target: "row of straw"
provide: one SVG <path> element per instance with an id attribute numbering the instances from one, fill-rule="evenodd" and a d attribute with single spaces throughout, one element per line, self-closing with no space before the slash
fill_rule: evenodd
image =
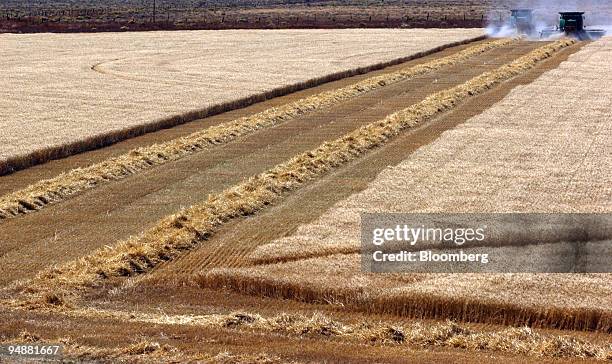
<path id="1" fill-rule="evenodd" d="M 81 309 L 67 313 L 75 317 L 91 319 L 92 318 L 114 319 L 141 324 L 168 325 L 180 325 L 211 328 L 227 328 L 318 339 L 335 339 L 368 345 L 405 345 L 424 348 L 437 347 L 449 347 L 480 351 L 504 352 L 512 354 L 539 357 L 579 358 L 602 360 L 612 360 L 612 347 L 594 344 L 569 335 L 563 336 L 539 333 L 527 327 L 514 327 L 501 330 L 479 330 L 447 320 L 442 322 L 427 322 L 417 321 L 403 325 L 391 322 L 371 321 L 363 321 L 351 323 L 342 322 L 319 312 L 308 315 L 283 313 L 273 316 L 266 316 L 245 312 L 236 312 L 224 314 L 194 315 L 172 315 L 156 313 L 128 312 L 91 309 Z"/>
<path id="2" fill-rule="evenodd" d="M 315 267 L 319 264 L 341 266 L 347 262 L 336 256 L 322 262 L 303 261 L 299 264 L 263 266 L 248 268 L 217 268 L 197 274 L 193 279 L 201 288 L 216 289 L 227 289 L 249 295 L 282 299 L 289 299 L 302 302 L 320 304 L 331 303 L 340 305 L 350 310 L 378 314 L 388 314 L 404 317 L 436 319 L 447 319 L 479 323 L 514 326 L 527 324 L 533 327 L 543 327 L 563 330 L 586 331 L 595 331 L 612 334 L 612 315 L 609 309 L 580 305 L 575 307 L 552 304 L 533 305 L 500 300 L 474 294 L 464 295 L 453 295 L 448 292 L 454 292 L 452 285 L 442 284 L 436 292 L 425 292 L 399 285 L 392 277 L 381 278 L 360 276 L 357 270 L 353 270 L 353 274 L 348 273 L 342 274 L 334 270 L 325 270 L 324 266 L 309 270 L 303 267 Z M 403 277 L 401 279 L 420 279 L 417 277 Z M 351 284 L 354 280 L 360 284 Z"/>

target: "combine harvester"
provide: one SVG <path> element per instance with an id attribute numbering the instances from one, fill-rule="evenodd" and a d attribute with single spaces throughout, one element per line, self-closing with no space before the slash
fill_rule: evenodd
<path id="1" fill-rule="evenodd" d="M 523 35 L 530 36 L 534 34 L 535 30 L 533 14 L 533 9 L 512 9 L 511 12 L 510 25 L 515 31 L 517 35 Z"/>
<path id="2" fill-rule="evenodd" d="M 557 35 L 564 35 L 576 38 L 580 40 L 592 40 L 600 38 L 606 35 L 606 31 L 602 29 L 586 29 L 584 25 L 584 12 L 560 12 L 559 24 L 556 28 L 543 30 L 540 34 L 540 38 L 548 38 Z"/>

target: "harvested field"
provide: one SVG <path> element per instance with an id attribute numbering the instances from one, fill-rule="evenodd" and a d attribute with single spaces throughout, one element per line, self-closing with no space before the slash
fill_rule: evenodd
<path id="1" fill-rule="evenodd" d="M 290 160 L 216 195 L 212 195 L 205 201 L 164 219 L 140 236 L 126 240 L 113 247 L 108 246 L 78 261 L 43 272 L 32 281 L 18 284 L 19 288 L 36 294 L 35 300 L 44 304 L 53 291 L 71 296 L 85 287 L 99 284 L 101 280 L 146 272 L 160 263 L 171 260 L 183 251 L 192 249 L 217 230 L 219 226 L 234 218 L 251 214 L 278 200 L 284 193 L 298 188 L 305 183 L 355 159 L 369 150 L 381 145 L 401 132 L 454 107 L 463 100 L 486 91 L 498 84 L 533 68 L 537 62 L 550 57 L 557 51 L 576 43 L 570 40 L 563 40 L 544 45 L 506 65 L 485 73 L 455 87 L 430 95 L 419 103 L 390 115 L 384 119 L 364 126 L 336 140 L 325 143 L 315 149 L 296 156 Z"/>
<path id="2" fill-rule="evenodd" d="M 480 36 L 483 30 L 456 29 L 452 30 L 379 30 L 365 33 L 361 30 L 302 31 L 298 30 L 286 31 L 171 32 L 75 35 L 0 35 L 4 49 L 11 53 L 0 62 L 2 84 L 0 124 L 4 128 L 0 140 L 0 174 L 49 160 L 105 145 L 149 131 L 177 124 L 333 79 L 370 69 L 447 44 Z"/>
<path id="3" fill-rule="evenodd" d="M 578 275 L 566 274 L 549 275 L 511 274 L 436 274 L 370 275 L 361 273 L 361 256 L 357 254 L 334 254 L 319 258 L 311 258 L 293 262 L 262 265 L 251 268 L 217 268 L 195 279 L 203 287 L 218 289 L 224 287 L 250 294 L 315 303 L 333 302 L 358 311 L 389 314 L 400 316 L 436 319 L 447 319 L 515 326 L 528 325 L 536 327 L 547 327 L 568 330 L 582 330 L 612 333 L 612 315 L 610 311 L 612 291 L 609 274 Z"/>
<path id="4" fill-rule="evenodd" d="M 49 205 L 38 212 L 3 221 L 0 236 L 3 242 L 0 269 L 0 282 L 4 283 L 32 276 L 45 267 L 74 260 L 94 250 L 137 235 L 163 218 L 187 206 L 202 202 L 208 194 L 216 194 L 288 160 L 297 155 L 316 148 L 326 141 L 339 138 L 367 124 L 381 120 L 389 114 L 420 102 L 431 93 L 436 93 L 467 81 L 485 72 L 493 70 L 543 45 L 538 42 L 520 42 L 486 52 L 465 62 L 381 88 L 317 113 L 306 114 L 273 127 L 250 134 L 225 144 L 166 163 L 162 168 L 152 168 L 124 179 L 102 185 L 58 204 Z M 43 254 L 39 260 L 23 259 L 34 254 Z M 29 174 L 29 169 L 15 174 L 16 177 Z M 378 171 L 385 167 L 383 162 L 380 167 L 372 166 Z M 1 178 L 13 180 L 12 175 Z M 578 46 L 569 49 L 571 54 Z M 71 158 L 57 162 L 68 162 Z M 45 249 L 51 245 L 56 249 Z M 31 177 L 38 175 L 34 170 Z"/>
<path id="5" fill-rule="evenodd" d="M 210 287 L 228 286 L 245 292 L 314 301 L 336 300 L 368 310 L 423 317 L 452 317 L 470 321 L 541 325 L 569 329 L 612 331 L 612 276 L 608 274 L 582 275 L 428 275 L 372 276 L 361 272 L 359 256 L 354 253 L 359 251 L 359 212 L 612 212 L 612 175 L 609 170 L 612 147 L 609 136 L 612 126 L 607 110 L 612 108 L 612 92 L 608 86 L 612 79 L 605 65 L 612 54 L 612 39 L 607 38 L 587 46 L 556 69 L 546 73 L 530 85 L 517 87 L 500 103 L 452 130 L 446 132 L 435 142 L 421 148 L 398 166 L 386 170 L 365 190 L 339 203 L 313 223 L 300 227 L 294 235 L 258 248 L 251 256 L 254 261 L 290 261 L 286 263 L 264 265 L 248 268 L 214 270 L 201 276 L 200 284 Z M 534 95 L 546 94 L 546 100 L 533 101 Z M 507 313 L 501 317 L 492 314 L 500 310 Z"/>
<path id="6" fill-rule="evenodd" d="M 451 323 L 442 323 L 429 326 L 424 322 L 420 328 L 417 322 L 404 328 L 412 337 L 425 339 L 416 345 L 391 342 L 386 344 L 364 343 L 360 340 L 346 339 L 333 335 L 334 331 L 328 330 L 330 324 L 339 324 L 350 327 L 351 323 L 334 320 L 321 315 L 293 315 L 264 317 L 251 325 L 239 317 L 249 320 L 249 313 L 229 313 L 225 316 L 228 322 L 238 322 L 234 327 L 211 327 L 189 323 L 199 316 L 160 316 L 161 321 L 152 324 L 143 322 L 142 318 L 156 315 L 143 315 L 126 320 L 126 314 L 99 319 L 94 316 L 76 316 L 72 318 L 56 312 L 52 315 L 30 312 L 26 314 L 33 319 L 21 324 L 28 327 L 27 331 L 7 332 L 7 338 L 27 337 L 42 342 L 55 339 L 63 333 L 46 333 L 39 335 L 33 333 L 41 330 L 40 323 L 44 321 L 62 324 L 69 360 L 74 357 L 91 360 L 109 357 L 116 361 L 160 363 L 193 360 L 216 363 L 258 363 L 290 363 L 335 362 L 381 362 L 398 364 L 405 363 L 406 358 L 432 364 L 442 361 L 469 363 L 476 361 L 487 362 L 498 360 L 513 364 L 538 363 L 580 363 L 585 358 L 593 358 L 603 346 L 567 336 L 559 337 L 528 330 L 476 330 Z M 452 344 L 463 342 L 462 338 L 473 335 L 473 342 L 485 342 L 490 337 L 489 347 L 525 342 L 550 343 L 542 348 L 548 355 L 536 353 L 532 356 L 515 354 L 507 350 L 503 351 L 483 349 L 476 351 L 468 351 Z M 298 319 L 305 318 L 308 322 L 278 322 L 289 329 L 311 328 L 312 332 L 288 334 L 277 331 L 260 330 L 256 326 L 282 317 Z M 115 339 L 105 333 L 114 331 L 119 325 L 122 332 L 132 336 Z M 87 345 L 78 337 L 79 333 L 91 329 Z M 13 325 L 18 316 L 3 314 Z M 141 353 L 145 347 L 151 350 L 150 354 Z M 382 331 L 380 337 L 394 337 Z M 94 338 L 99 344 L 91 345 Z M 428 336 L 435 340 L 427 340 Z"/>
<path id="7" fill-rule="evenodd" d="M 610 194 L 607 170 L 610 96 L 608 90 L 595 94 L 586 91 L 610 81 L 601 66 L 612 48 L 609 40 L 593 43 L 568 41 L 534 42 L 515 39 L 464 44 L 367 74 L 353 76 L 221 114 L 146 134 L 108 146 L 0 176 L 0 201 L 0 338 L 0 343 L 64 344 L 62 360 L 75 362 L 348 363 L 456 362 L 557 363 L 612 360 L 612 290 L 610 274 L 561 275 L 557 274 L 362 274 L 358 246 L 359 211 L 609 211 Z M 545 261 L 551 244 L 523 248 L 520 253 Z M 601 246 L 606 241 L 584 245 L 587 252 Z M 534 97 L 534 90 L 556 99 Z"/>

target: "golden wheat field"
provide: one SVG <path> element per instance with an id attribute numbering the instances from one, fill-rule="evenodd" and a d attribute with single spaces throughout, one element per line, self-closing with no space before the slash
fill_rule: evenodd
<path id="1" fill-rule="evenodd" d="M 3 86 L 0 92 L 0 123 L 3 131 L 0 137 L 0 161 L 34 158 L 45 160 L 45 154 L 61 155 L 62 147 L 66 153 L 124 138 L 141 130 L 150 130 L 204 115 L 214 106 L 247 100 L 251 97 L 336 74 L 408 56 L 447 44 L 480 36 L 483 30 L 453 29 L 449 30 L 382 30 L 372 31 L 354 30 L 214 31 L 158 32 L 115 34 L 72 34 L 0 35 L 3 55 L 0 61 L 0 81 Z"/>
<path id="2" fill-rule="evenodd" d="M 568 320 L 568 327 L 588 326 L 593 319 L 605 330 L 612 324 L 612 280 L 609 274 L 581 275 L 562 274 L 558 275 L 504 274 L 372 276 L 362 273 L 358 252 L 360 247 L 360 212 L 612 212 L 612 177 L 607 169 L 612 162 L 612 122 L 609 112 L 612 107 L 612 92 L 609 87 L 612 77 L 607 66 L 612 53 L 612 38 L 606 39 L 586 46 L 554 70 L 548 72 L 531 84 L 516 88 L 498 104 L 454 129 L 446 132 L 436 141 L 420 149 L 398 166 L 385 170 L 367 189 L 337 204 L 313 223 L 300 227 L 294 235 L 260 247 L 250 255 L 254 262 L 280 262 L 251 268 L 214 270 L 201 276 L 202 285 L 232 286 L 241 291 L 314 301 L 336 300 L 376 311 L 399 313 L 412 310 L 418 315 L 426 311 L 446 310 L 445 316 L 470 316 L 476 320 L 501 308 L 514 312 L 521 318 L 533 316 L 535 320 L 557 322 Z M 470 303 L 475 306 L 468 313 L 456 308 Z"/>
<path id="3" fill-rule="evenodd" d="M 281 197 L 284 191 L 298 188 L 307 181 L 314 179 L 333 169 L 343 165 L 365 153 L 370 149 L 383 144 L 403 130 L 416 126 L 424 120 L 451 108 L 471 95 L 482 93 L 499 83 L 509 79 L 534 66 L 537 61 L 551 56 L 554 52 L 574 44 L 573 40 L 561 40 L 541 47 L 520 58 L 493 71 L 482 74 L 466 83 L 429 96 L 419 103 L 390 115 L 384 119 L 364 126 L 336 140 L 327 142 L 316 149 L 296 156 L 287 162 L 262 173 L 216 195 L 211 195 L 204 201 L 165 218 L 139 236 L 132 237 L 112 247 L 108 245 L 80 260 L 42 272 L 31 282 L 26 282 L 28 292 L 33 294 L 32 303 L 37 304 L 56 292 L 61 292 L 68 297 L 78 293 L 79 289 L 111 276 L 121 276 L 134 271 L 151 269 L 166 259 L 180 255 L 181 251 L 196 247 L 203 237 L 213 233 L 217 227 L 235 217 L 253 214 Z M 291 248 L 284 250 L 273 244 L 273 250 L 292 252 Z M 391 199 L 395 195 L 386 190 Z M 319 241 L 327 241 L 328 235 Z"/>
<path id="4" fill-rule="evenodd" d="M 553 40 L 482 37 L 482 30 L 401 29 L 339 30 L 219 31 L 16 35 L 0 34 L 2 50 L 0 81 L 7 86 L 0 91 L 0 240 L 0 361 L 16 357 L 1 351 L 7 346 L 36 346 L 58 342 L 63 349 L 56 359 L 77 362 L 363 363 L 445 362 L 572 363 L 582 360 L 612 360 L 612 273 L 589 273 L 608 270 L 610 252 L 609 229 L 592 233 L 590 226 L 572 227 L 569 219 L 508 228 L 482 244 L 454 247 L 462 253 L 501 252 L 510 258 L 507 266 L 494 262 L 478 273 L 458 273 L 454 266 L 437 274 L 425 263 L 390 273 L 369 273 L 361 239 L 368 226 L 362 213 L 611 213 L 612 209 L 611 73 L 612 37 L 593 42 L 564 37 Z M 512 262 L 553 272 L 570 256 L 573 272 L 588 263 L 601 268 L 588 273 L 514 273 Z M 406 250 L 436 249 L 435 242 L 422 241 Z"/>

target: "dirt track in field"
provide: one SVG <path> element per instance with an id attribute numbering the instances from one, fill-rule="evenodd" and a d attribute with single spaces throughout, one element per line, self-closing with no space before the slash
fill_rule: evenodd
<path id="1" fill-rule="evenodd" d="M 257 174 L 302 152 L 313 148 L 327 140 L 334 139 L 365 124 L 381 119 L 393 112 L 420 101 L 429 94 L 460 84 L 482 73 L 496 68 L 542 45 L 536 42 L 524 42 L 487 52 L 462 64 L 382 88 L 324 111 L 302 117 L 239 139 L 226 145 L 211 149 L 128 178 L 84 193 L 72 199 L 35 213 L 0 223 L 0 284 L 5 284 L 15 279 L 30 277 L 44 267 L 75 259 L 95 249 L 139 233 L 162 217 L 206 198 L 208 194 L 218 192 L 252 175 Z M 393 147 L 384 150 L 398 152 L 395 160 L 377 162 L 365 170 L 369 173 L 361 182 L 373 177 L 388 164 L 396 163 L 407 156 L 414 147 L 407 149 Z M 324 196 L 335 196 L 339 199 L 362 188 L 360 184 L 348 189 L 344 194 L 332 189 Z M 422 144 L 421 137 L 417 137 L 418 145 Z"/>

